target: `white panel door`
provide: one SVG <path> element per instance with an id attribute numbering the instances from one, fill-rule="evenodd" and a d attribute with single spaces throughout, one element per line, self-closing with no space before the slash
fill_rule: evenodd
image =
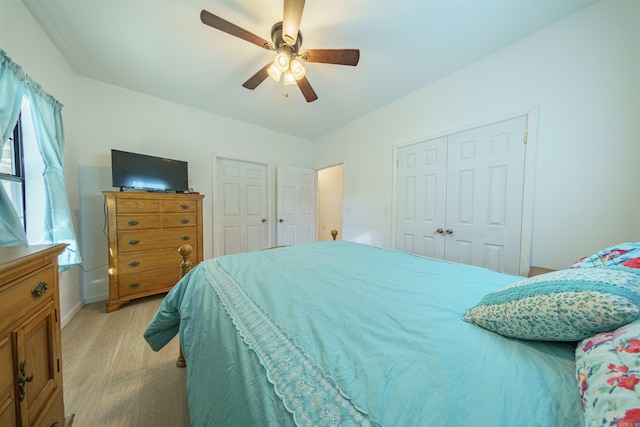
<path id="1" fill-rule="evenodd" d="M 314 242 L 316 237 L 316 188 L 316 170 L 289 166 L 278 166 L 277 175 L 277 245 L 293 245 Z"/>
<path id="2" fill-rule="evenodd" d="M 526 128 L 526 116 L 516 118 L 448 136 L 447 199 L 445 232 L 446 248 L 445 259 L 484 267 L 513 274 L 519 274 L 525 153 L 523 138 Z"/>
<path id="3" fill-rule="evenodd" d="M 436 139 L 399 148 L 397 152 L 395 227 L 395 248 L 407 252 L 479 266 L 519 275 L 524 177 L 525 151 L 523 136 L 526 130 L 526 115 L 516 118 Z"/>
<path id="4" fill-rule="evenodd" d="M 397 166 L 396 193 L 398 210 L 396 208 L 396 238 L 395 247 L 400 250 L 411 253 L 442 259 L 444 258 L 444 244 L 443 229 L 445 222 L 446 202 L 447 137 L 436 139 L 400 148 L 397 155 Z"/>
<path id="5" fill-rule="evenodd" d="M 259 250 L 268 247 L 268 202 L 267 179 L 267 166 L 262 164 L 229 159 L 218 158 L 216 163 L 217 187 L 217 197 L 215 201 L 216 223 L 214 239 L 216 256 Z"/>

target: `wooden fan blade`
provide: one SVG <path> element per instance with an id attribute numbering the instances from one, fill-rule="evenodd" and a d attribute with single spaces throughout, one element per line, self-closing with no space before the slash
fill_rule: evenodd
<path id="1" fill-rule="evenodd" d="M 268 50 L 273 50 L 272 44 L 268 41 L 244 29 L 205 10 L 202 10 L 200 15 L 202 23 L 209 26 L 231 35 L 242 39 Z"/>
<path id="2" fill-rule="evenodd" d="M 268 71 L 267 73 L 268 68 L 272 65 L 271 61 L 262 68 L 246 81 L 242 86 L 248 89 L 253 90 L 260 84 L 268 77 Z"/>
<path id="3" fill-rule="evenodd" d="M 360 53 L 358 49 L 309 49 L 302 52 L 301 58 L 307 62 L 326 63 L 340 65 L 356 66 L 359 61 Z"/>
<path id="4" fill-rule="evenodd" d="M 307 78 L 303 77 L 299 80 L 297 80 L 297 84 L 306 100 L 309 103 L 314 101 L 318 99 L 317 95 L 311 86 Z"/>
<path id="5" fill-rule="evenodd" d="M 302 15 L 305 3 L 305 0 L 284 0 L 283 25 L 282 37 L 286 44 L 290 46 L 295 46 L 297 38 Z"/>

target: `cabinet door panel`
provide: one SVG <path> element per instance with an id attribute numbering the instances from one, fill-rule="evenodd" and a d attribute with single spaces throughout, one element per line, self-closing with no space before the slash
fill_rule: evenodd
<path id="1" fill-rule="evenodd" d="M 56 391 L 60 384 L 59 363 L 56 342 L 57 338 L 56 329 L 57 325 L 54 304 L 50 302 L 39 312 L 30 318 L 12 334 L 17 352 L 18 386 L 18 398 L 20 406 L 21 421 L 23 425 L 31 425 L 56 396 Z"/>
<path id="2" fill-rule="evenodd" d="M 13 368 L 11 342 L 6 335 L 0 339 L 0 426 L 12 426 L 16 424 L 16 410 L 14 394 L 14 385 L 13 381 L 14 377 Z"/>

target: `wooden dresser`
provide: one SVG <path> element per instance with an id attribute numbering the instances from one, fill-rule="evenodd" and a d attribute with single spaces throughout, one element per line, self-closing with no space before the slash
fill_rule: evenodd
<path id="1" fill-rule="evenodd" d="M 63 251 L 66 244 L 6 247 L 0 248 L 0 426 L 70 426 L 74 417 L 70 417 L 65 421 L 64 413 L 61 344 L 57 256 Z"/>
<path id="2" fill-rule="evenodd" d="M 187 243 L 193 247 L 192 261 L 194 265 L 203 260 L 203 232 L 202 205 L 203 195 L 189 194 L 104 191 L 107 209 L 109 260 L 109 299 L 106 305 L 106 312 L 116 311 L 124 304 L 134 299 L 169 291 L 180 278 L 180 268 L 181 258 L 178 250 L 181 245 Z"/>

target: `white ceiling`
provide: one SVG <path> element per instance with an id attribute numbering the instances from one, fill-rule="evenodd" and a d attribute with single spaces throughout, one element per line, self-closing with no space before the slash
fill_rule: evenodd
<path id="1" fill-rule="evenodd" d="M 21 0 L 77 74 L 305 139 L 311 140 L 391 102 L 591 4 L 597 0 L 431 0 L 413 1 L 391 0 L 307 0 L 300 27 L 303 38 L 302 48 L 359 48 L 361 56 L 357 67 L 307 63 L 307 77 L 320 99 L 308 104 L 296 86 L 287 87 L 288 97 L 282 96 L 283 86 L 267 78 L 254 92 L 240 86 L 273 57 L 273 53 L 202 24 L 198 15 L 205 9 L 269 41 L 271 25 L 282 19 L 282 0 L 241 1 L 219 0 Z"/>

